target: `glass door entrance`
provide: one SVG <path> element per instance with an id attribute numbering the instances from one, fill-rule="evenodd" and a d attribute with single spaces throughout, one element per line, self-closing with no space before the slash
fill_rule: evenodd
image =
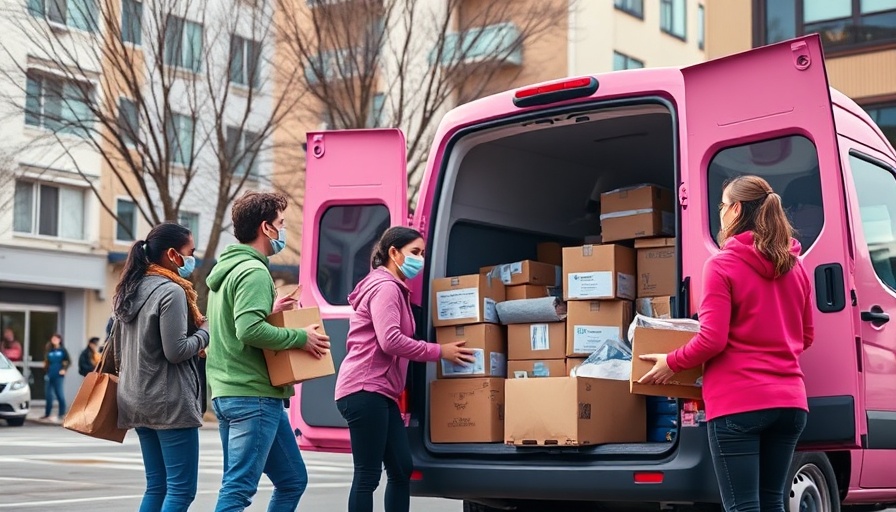
<path id="1" fill-rule="evenodd" d="M 45 398 L 44 379 L 45 372 L 43 363 L 47 344 L 53 334 L 59 332 L 59 322 L 60 312 L 58 307 L 46 306 L 0 304 L 0 335 L 11 330 L 15 339 L 21 343 L 22 349 L 22 358 L 12 362 L 21 371 L 31 386 L 32 399 L 41 399 Z"/>

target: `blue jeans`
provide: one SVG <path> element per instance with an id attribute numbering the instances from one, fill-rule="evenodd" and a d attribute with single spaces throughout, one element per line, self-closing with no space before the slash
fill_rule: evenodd
<path id="1" fill-rule="evenodd" d="M 792 408 L 775 408 L 730 415 L 713 419 L 708 423 L 709 442 L 725 512 L 784 512 L 784 495 L 787 485 L 792 458 L 798 439 L 806 424 L 807 414 L 804 410 Z"/>
<path id="2" fill-rule="evenodd" d="M 217 512 L 242 511 L 251 504 L 251 499 L 255 495 L 262 472 L 266 474 L 275 487 L 267 511 L 272 512 L 294 512 L 307 486 L 307 472 L 281 399 L 260 397 L 220 397 L 213 399 L 213 409 L 219 421 L 219 431 L 223 446 L 224 460 L 224 474 L 216 508 Z"/>
<path id="3" fill-rule="evenodd" d="M 135 428 L 140 442 L 146 474 L 146 490 L 138 512 L 175 512 L 186 511 L 195 498 L 197 486 L 199 451 L 199 439 L 198 428 L 191 428 L 159 430 L 142 427 Z"/>
<path id="4" fill-rule="evenodd" d="M 360 391 L 337 400 L 337 408 L 348 423 L 354 467 L 353 481 L 349 496 L 348 512 L 373 512 L 373 492 L 378 486 L 384 466 L 387 474 L 387 483 L 385 493 L 385 512 L 408 512 L 410 500 L 410 476 L 413 468 L 407 432 L 398 407 L 395 401 L 383 395 L 374 392 Z"/>
<path id="5" fill-rule="evenodd" d="M 58 414 L 60 418 L 64 416 L 67 408 L 64 391 L 64 376 L 47 376 L 45 380 L 46 386 L 45 416 L 50 416 L 54 399 L 58 401 L 59 405 L 58 410 Z"/>

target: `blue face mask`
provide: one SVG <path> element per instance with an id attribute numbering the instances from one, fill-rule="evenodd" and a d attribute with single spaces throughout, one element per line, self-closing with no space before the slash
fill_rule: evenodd
<path id="1" fill-rule="evenodd" d="M 181 255 L 184 261 L 183 266 L 178 267 L 178 274 L 183 278 L 187 278 L 191 275 L 195 268 L 195 258 L 192 256 L 187 256 Z"/>
<path id="2" fill-rule="evenodd" d="M 271 247 L 272 245 L 273 254 L 276 254 L 280 252 L 285 248 L 286 244 L 286 228 L 280 228 L 278 232 L 278 239 L 270 239 Z"/>
<path id="3" fill-rule="evenodd" d="M 399 267 L 399 269 L 406 279 L 412 279 L 418 275 L 423 268 L 424 264 L 424 258 L 418 256 L 407 254 L 409 255 L 405 255 L 404 262 Z"/>

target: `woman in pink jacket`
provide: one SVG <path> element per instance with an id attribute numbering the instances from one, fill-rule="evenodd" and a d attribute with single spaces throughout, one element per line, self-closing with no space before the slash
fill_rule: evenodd
<path id="1" fill-rule="evenodd" d="M 398 407 L 399 396 L 405 386 L 409 360 L 420 362 L 434 362 L 442 358 L 459 364 L 473 362 L 472 351 L 462 347 L 463 342 L 440 345 L 414 339 L 415 325 L 411 309 L 410 292 L 405 281 L 415 278 L 424 266 L 425 245 L 421 233 L 407 227 L 392 227 L 383 234 L 372 255 L 372 270 L 357 286 L 348 298 L 353 308 L 346 344 L 347 354 L 340 367 L 335 390 L 337 408 L 348 423 L 354 467 L 353 480 L 348 503 L 348 512 L 367 512 L 373 510 L 373 492 L 377 488 L 384 466 L 387 473 L 385 512 L 408 512 L 410 499 L 409 485 L 412 463 L 406 430 Z"/>
<path id="2" fill-rule="evenodd" d="M 686 369 L 704 366 L 703 391 L 711 452 L 725 510 L 729 512 L 757 511 L 784 512 L 784 495 L 791 461 L 797 441 L 806 423 L 808 406 L 799 356 L 813 341 L 813 305 L 809 278 L 798 257 L 801 251 L 800 244 L 792 238 L 793 230 L 781 205 L 781 199 L 764 179 L 754 176 L 739 176 L 725 185 L 720 206 L 721 228 L 719 239 L 722 250 L 707 261 L 704 268 L 704 290 L 699 312 L 700 332 L 686 345 L 668 354 L 652 354 L 641 357 L 656 362 L 654 368 L 640 380 L 647 383 L 667 383 L 673 374 Z"/>

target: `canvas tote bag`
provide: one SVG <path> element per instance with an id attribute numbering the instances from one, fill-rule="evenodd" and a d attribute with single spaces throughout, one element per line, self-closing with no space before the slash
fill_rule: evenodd
<path id="1" fill-rule="evenodd" d="M 114 333 L 117 326 L 113 324 L 109 338 L 103 351 L 101 360 L 93 371 L 87 374 L 78 391 L 63 424 L 64 428 L 93 437 L 122 443 L 128 429 L 118 429 L 117 385 L 118 381 L 117 356 L 109 353 L 116 351 L 114 344 L 115 338 Z"/>

